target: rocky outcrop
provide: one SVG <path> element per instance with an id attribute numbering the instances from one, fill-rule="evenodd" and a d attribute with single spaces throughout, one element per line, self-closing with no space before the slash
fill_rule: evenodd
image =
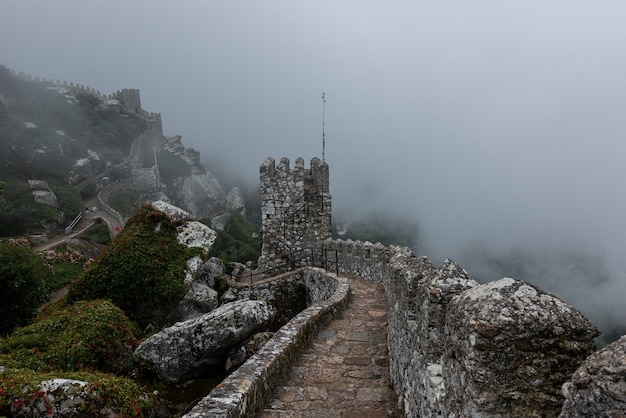
<path id="1" fill-rule="evenodd" d="M 220 184 L 211 173 L 206 172 L 191 175 L 186 177 L 181 177 L 176 181 L 170 197 L 176 204 L 185 208 L 197 219 L 212 219 L 228 212 L 226 205 L 226 199 L 225 194 Z"/>
<path id="2" fill-rule="evenodd" d="M 220 259 L 213 257 L 204 262 L 199 261 L 198 265 L 189 269 L 196 272 L 191 280 L 187 291 L 176 310 L 175 317 L 177 321 L 184 321 L 195 318 L 209 312 L 218 307 L 219 303 L 218 296 L 218 292 L 214 290 L 216 283 L 216 278 L 222 276 L 224 267 Z"/>
<path id="3" fill-rule="evenodd" d="M 223 356 L 234 347 L 255 333 L 266 329 L 272 321 L 275 312 L 273 307 L 266 302 L 245 300 L 230 303 L 222 306 L 202 316 L 183 322 L 179 322 L 146 339 L 135 351 L 135 356 L 151 362 L 164 378 L 173 382 L 179 382 L 183 380 L 200 374 L 223 360 Z"/>
<path id="4" fill-rule="evenodd" d="M 619 340 L 612 343 L 588 357 L 572 376 L 571 381 L 565 383 L 562 388 L 562 392 L 566 399 L 559 418 L 596 417 L 626 417 L 626 336 L 622 336 Z"/>
<path id="5" fill-rule="evenodd" d="M 234 187 L 234 188 L 230 190 L 226 196 L 226 204 L 228 209 L 237 211 L 245 215 L 245 201 L 243 195 L 241 191 L 238 187 Z"/>
<path id="6" fill-rule="evenodd" d="M 35 202 L 49 206 L 54 207 L 59 207 L 59 203 L 57 197 L 50 187 L 46 181 L 36 180 L 28 180 L 29 186 Z"/>
<path id="7" fill-rule="evenodd" d="M 574 308 L 555 297 L 528 283 L 510 278 L 504 278 L 497 281 L 470 288 L 452 299 L 446 317 L 446 348 L 441 362 L 447 400 L 443 411 L 444 415 L 463 413 L 473 417 L 477 412 L 500 416 L 556 416 L 562 408 L 561 386 L 594 348 L 593 338 L 599 334 L 586 317 Z"/>
<path id="8" fill-rule="evenodd" d="M 187 291 L 180 303 L 176 311 L 175 316 L 178 321 L 186 321 L 200 316 L 213 310 L 218 307 L 219 303 L 218 296 L 218 292 L 204 282 L 194 280 L 189 286 Z"/>
<path id="9" fill-rule="evenodd" d="M 104 165 L 102 158 L 93 150 L 89 149 L 86 157 L 76 160 L 69 175 L 71 184 L 76 184 L 89 179 L 103 171 Z"/>

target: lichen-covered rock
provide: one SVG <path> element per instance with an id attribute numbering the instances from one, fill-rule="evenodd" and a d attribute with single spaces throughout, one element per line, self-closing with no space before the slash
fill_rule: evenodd
<path id="1" fill-rule="evenodd" d="M 77 380 L 65 379 L 54 379 L 41 382 L 40 391 L 40 396 L 32 397 L 26 401 L 16 402 L 11 408 L 11 415 L 17 417 L 33 417 L 46 416 L 59 417 L 74 416 L 84 409 L 89 397 L 85 390 L 87 382 Z"/>
<path id="2" fill-rule="evenodd" d="M 199 281 L 193 281 L 189 286 L 185 295 L 177 308 L 175 316 L 178 321 L 186 321 L 200 316 L 213 310 L 218 307 L 219 303 L 218 296 L 218 292 L 210 287 L 205 282 Z"/>
<path id="3" fill-rule="evenodd" d="M 224 271 L 224 265 L 220 258 L 212 257 L 203 263 L 198 269 L 196 273 L 196 280 L 205 282 L 209 287 L 214 288 L 217 278 L 223 275 Z"/>
<path id="4" fill-rule="evenodd" d="M 174 201 L 179 202 L 197 219 L 211 219 L 220 214 L 227 213 L 225 193 L 219 183 L 212 174 L 208 172 L 200 173 L 198 172 L 185 177 L 181 177 L 174 183 L 173 196 L 170 196 Z"/>
<path id="5" fill-rule="evenodd" d="M 222 276 L 224 267 L 220 259 L 213 257 L 206 261 L 202 261 L 201 257 L 195 257 L 187 261 L 188 269 L 185 280 L 188 289 L 177 308 L 174 316 L 177 321 L 185 321 L 194 318 L 211 311 L 219 306 L 219 293 L 215 290 L 216 278 Z"/>
<path id="6" fill-rule="evenodd" d="M 164 213 L 170 217 L 174 222 L 184 221 L 193 219 L 192 215 L 188 212 L 178 207 L 164 201 L 158 200 L 160 201 L 154 201 L 150 203 L 152 207 Z"/>
<path id="7" fill-rule="evenodd" d="M 203 223 L 196 221 L 191 221 L 185 223 L 177 228 L 177 238 L 180 243 L 193 248 L 202 248 L 207 254 L 210 250 L 217 236 L 216 232 Z"/>
<path id="8" fill-rule="evenodd" d="M 590 417 L 626 417 L 626 335 L 589 356 L 572 376 L 570 381 L 563 385 L 562 392 L 566 399 L 559 418 Z"/>
<path id="9" fill-rule="evenodd" d="M 201 373 L 215 364 L 222 356 L 235 346 L 245 340 L 251 335 L 267 328 L 272 321 L 275 314 L 274 308 L 268 302 L 252 300 L 244 300 L 227 304 L 199 317 L 184 322 L 180 322 L 166 328 L 145 340 L 135 351 L 135 356 L 152 362 L 164 377 L 173 382 L 179 382 L 187 378 Z"/>
<path id="10" fill-rule="evenodd" d="M 562 408 L 561 386 L 594 348 L 593 339 L 599 331 L 576 309 L 555 297 L 530 284 L 510 278 L 504 279 L 474 287 L 465 291 L 451 300 L 446 318 L 448 345 L 444 354 L 443 375 L 446 386 L 447 400 L 443 415 L 452 414 L 474 416 L 478 413 L 496 416 L 556 416 Z"/>

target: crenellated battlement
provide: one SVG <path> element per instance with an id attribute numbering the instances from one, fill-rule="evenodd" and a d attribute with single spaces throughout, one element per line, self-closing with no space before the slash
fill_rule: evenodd
<path id="1" fill-rule="evenodd" d="M 285 254 L 309 248 L 319 248 L 324 240 L 331 237 L 331 196 L 329 190 L 329 166 L 316 157 L 311 160 L 309 169 L 305 168 L 304 159 L 299 156 L 291 169 L 289 158 L 283 157 L 277 165 L 273 157 L 268 157 L 260 167 L 260 186 L 263 238 L 263 244 L 260 262 L 281 264 L 289 256 Z"/>
<path id="2" fill-rule="evenodd" d="M 53 87 L 66 89 L 70 92 L 80 92 L 90 94 L 102 100 L 117 100 L 125 111 L 134 113 L 145 118 L 147 123 L 147 130 L 157 135 L 163 135 L 161 114 L 157 112 L 149 112 L 142 109 L 141 104 L 140 89 L 120 89 L 111 94 L 104 94 L 100 91 L 94 88 L 77 83 L 60 80 L 56 80 L 38 77 L 25 72 L 13 70 L 5 66 L 2 66 L 14 76 L 26 80 L 43 83 Z"/>

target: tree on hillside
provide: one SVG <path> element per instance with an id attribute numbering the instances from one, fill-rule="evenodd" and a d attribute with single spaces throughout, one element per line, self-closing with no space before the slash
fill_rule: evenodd
<path id="1" fill-rule="evenodd" d="M 50 272 L 43 262 L 28 248 L 20 246 L 10 245 L 6 243 L 0 243 L 0 287 L 2 291 L 0 295 L 0 335 L 7 335 L 15 328 L 27 324 L 36 315 L 38 307 L 48 299 L 48 291 L 45 281 Z"/>

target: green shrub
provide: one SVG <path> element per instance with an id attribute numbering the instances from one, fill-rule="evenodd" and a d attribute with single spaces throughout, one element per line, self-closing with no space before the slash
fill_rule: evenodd
<path id="1" fill-rule="evenodd" d="M 68 371 L 91 370 L 119 373 L 128 372 L 132 365 L 132 353 L 137 343 L 136 334 L 129 320 L 120 309 L 107 300 L 85 301 L 66 306 L 61 303 L 44 309 L 33 324 L 17 330 L 7 339 L 4 350 L 8 353 L 2 356 L 2 364 L 17 368 L 26 368 L 42 372 L 58 370 Z"/>
<path id="2" fill-rule="evenodd" d="M 17 327 L 27 324 L 35 315 L 39 306 L 48 298 L 48 289 L 46 285 L 46 279 L 51 273 L 42 260 L 37 257 L 29 248 L 0 243 L 0 293 L 0 334 L 7 334 Z"/>
<path id="3" fill-rule="evenodd" d="M 177 225 L 165 214 L 145 204 L 127 223 L 123 231 L 95 261 L 71 284 L 68 296 L 69 301 L 90 300 L 103 298 L 110 300 L 118 306 L 132 319 L 144 326 L 155 321 L 162 321 L 178 304 L 184 292 L 184 280 L 187 260 L 191 255 L 189 249 L 177 241 Z"/>

